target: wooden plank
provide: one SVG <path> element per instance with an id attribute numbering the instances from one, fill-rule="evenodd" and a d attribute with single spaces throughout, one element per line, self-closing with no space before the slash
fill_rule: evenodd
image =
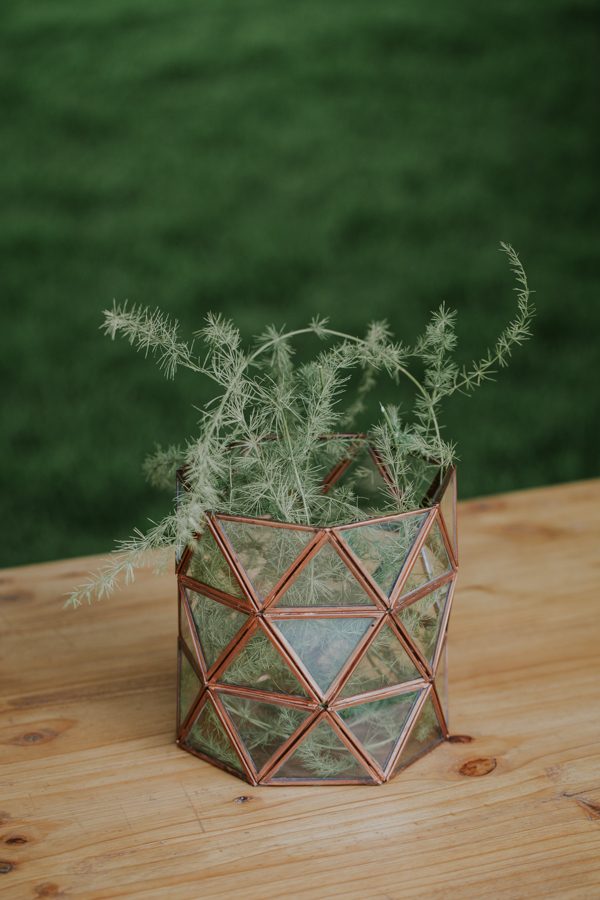
<path id="1" fill-rule="evenodd" d="M 600 481 L 530 491 L 461 504 L 461 569 L 450 631 L 451 730 L 472 740 L 445 744 L 387 785 L 376 787 L 254 788 L 178 750 L 174 744 L 176 606 L 174 577 L 142 574 L 134 586 L 114 599 L 74 612 L 63 610 L 60 598 L 98 559 L 75 560 L 0 571 L 1 682 L 0 753 L 0 893 L 8 897 L 229 898 L 240 890 L 247 900 L 274 898 L 536 897 L 587 898 L 600 895 L 600 675 L 598 596 L 598 527 L 600 523 Z"/>

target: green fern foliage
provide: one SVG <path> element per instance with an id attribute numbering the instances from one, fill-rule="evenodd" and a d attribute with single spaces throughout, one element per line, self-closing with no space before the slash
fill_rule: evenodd
<path id="1" fill-rule="evenodd" d="M 509 361 L 513 349 L 529 338 L 534 310 L 524 269 L 511 245 L 501 244 L 516 280 L 517 310 L 493 346 L 477 361 L 460 368 L 454 358 L 456 313 L 443 306 L 433 313 L 422 336 L 411 346 L 395 341 L 385 321 L 371 324 L 363 338 L 339 332 L 324 319 L 316 318 L 307 327 L 288 332 L 271 326 L 247 348 L 234 324 L 212 313 L 190 342 L 180 336 L 178 323 L 162 313 L 137 306 L 117 305 L 106 311 L 102 328 L 109 337 L 124 336 L 137 350 L 154 357 L 167 378 L 173 378 L 180 368 L 188 369 L 214 383 L 215 397 L 200 411 L 197 434 L 182 446 L 154 449 L 143 468 L 152 485 L 173 488 L 176 470 L 184 466 L 188 488 L 166 518 L 118 545 L 104 568 L 73 592 L 66 603 L 75 606 L 111 594 L 120 583 L 131 581 L 137 568 L 163 559 L 195 542 L 204 529 L 205 513 L 211 511 L 265 517 L 297 524 L 325 526 L 366 517 L 352 479 L 323 491 L 322 481 L 328 469 L 363 440 L 375 448 L 391 477 L 391 483 L 382 482 L 375 503 L 370 502 L 369 514 L 385 514 L 417 508 L 432 467 L 448 467 L 455 457 L 455 446 L 443 438 L 439 419 L 442 403 L 457 393 L 470 393 Z M 381 376 L 407 380 L 415 394 L 414 406 L 407 414 L 396 406 L 381 408 L 381 416 L 364 437 L 339 434 L 351 428 Z M 293 339 L 310 334 L 323 344 L 313 361 L 295 364 Z M 348 393 L 355 374 L 359 383 L 351 398 Z M 338 433 L 334 439 L 325 441 L 323 437 Z"/>

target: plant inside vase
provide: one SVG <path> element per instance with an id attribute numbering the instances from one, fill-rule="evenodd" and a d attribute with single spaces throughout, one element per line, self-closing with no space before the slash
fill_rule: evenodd
<path id="1" fill-rule="evenodd" d="M 306 536 L 301 528 L 330 526 L 426 508 L 433 501 L 428 491 L 436 472 L 442 478 L 455 459 L 455 446 L 443 438 L 439 415 L 442 403 L 456 393 L 468 394 L 507 363 L 514 348 L 529 337 L 534 310 L 525 272 L 512 246 L 502 245 L 516 280 L 516 313 L 483 358 L 461 368 L 454 360 L 456 314 L 441 305 L 414 346 L 395 341 L 385 323 L 372 323 L 363 338 L 336 331 L 323 318 L 290 332 L 271 327 L 247 350 L 234 324 L 212 314 L 190 344 L 179 337 L 178 325 L 159 312 L 123 305 L 106 312 L 103 328 L 108 335 L 126 337 L 137 349 L 154 355 L 168 378 L 182 366 L 214 382 L 216 393 L 201 412 L 197 434 L 184 445 L 158 449 L 145 461 L 145 472 L 152 485 L 172 489 L 179 472 L 177 501 L 162 521 L 120 543 L 101 571 L 71 593 L 67 603 L 73 606 L 112 594 L 121 582 L 131 581 L 138 566 L 159 566 L 193 548 L 188 575 L 205 585 L 217 585 L 235 598 L 241 589 L 206 527 L 206 515 L 213 512 L 297 525 L 299 529 L 243 527 L 237 535 L 235 519 L 225 524 L 242 548 L 245 569 L 259 594 L 261 579 L 282 571 L 302 551 Z M 280 608 L 295 606 L 301 593 L 304 605 L 358 607 L 369 602 L 356 579 L 349 577 L 339 557 L 322 551 L 277 601 Z M 392 589 L 401 556 L 409 552 L 421 523 L 413 516 L 385 525 L 357 528 L 348 533 L 348 544 L 383 590 Z M 229 694 L 231 718 L 243 721 L 247 748 L 259 765 L 301 725 L 305 712 L 272 702 L 267 715 L 257 715 L 257 701 Z M 308 776 L 352 778 L 357 764 L 333 730 L 322 722 L 311 730 L 285 765 Z M 285 669 L 274 664 L 272 646 L 256 632 L 222 678 L 225 685 L 252 685 L 293 695 Z M 382 628 L 365 656 L 360 690 L 376 690 L 393 676 L 399 682 L 410 681 L 414 670 L 410 657 L 398 653 L 396 636 Z M 367 618 L 338 618 L 335 629 L 296 635 L 326 684 L 335 678 L 335 642 L 356 642 Z M 386 699 L 339 711 L 375 753 L 385 753 L 398 734 L 394 718 L 386 715 Z M 380 417 L 364 435 L 351 431 L 380 375 L 409 382 L 416 400 L 407 414 L 397 406 L 380 407 Z M 205 605 L 202 595 L 187 591 L 188 604 L 206 656 L 221 645 L 238 612 L 223 604 Z M 235 768 L 238 763 L 212 707 L 206 703 L 189 735 L 199 750 Z M 445 599 L 435 592 L 405 608 L 406 625 L 424 658 L 435 644 L 439 622 L 435 607 Z M 429 742 L 437 721 L 429 700 L 410 736 L 413 757 Z M 432 530 L 422 557 L 431 574 L 444 571 L 444 543 Z M 311 362 L 295 363 L 292 343 L 301 335 L 313 335 L 325 345 Z M 182 672 L 181 691 L 193 694 L 195 674 L 191 668 Z M 406 716 L 418 696 L 405 693 Z M 344 460 L 343 478 L 327 477 Z M 303 628 L 302 620 L 288 621 L 286 627 Z M 343 690 L 353 693 L 352 675 Z"/>
<path id="2" fill-rule="evenodd" d="M 502 244 L 517 282 L 517 311 L 490 350 L 479 360 L 461 368 L 454 362 L 456 313 L 441 306 L 433 315 L 423 335 L 411 347 L 393 339 L 385 322 L 372 323 L 363 339 L 331 329 L 325 320 L 315 319 L 308 327 L 289 332 L 269 327 L 252 349 L 244 350 L 240 334 L 232 323 L 210 313 L 196 337 L 202 346 L 181 340 L 177 324 L 159 312 L 125 305 L 106 311 L 103 328 L 110 337 L 123 336 L 139 350 L 155 355 L 166 376 L 172 378 L 182 366 L 210 379 L 220 393 L 202 410 L 197 434 L 186 445 L 157 448 L 144 462 L 145 475 L 154 486 L 173 489 L 177 469 L 185 467 L 187 490 L 176 507 L 158 523 L 118 544 L 109 562 L 94 577 L 74 590 L 66 603 L 73 606 L 112 594 L 121 580 L 130 580 L 138 567 L 156 564 L 156 551 L 166 552 L 168 559 L 203 533 L 205 512 L 213 510 L 251 516 L 266 516 L 289 523 L 324 525 L 350 521 L 362 515 L 361 485 L 369 484 L 373 474 L 365 465 L 357 468 L 352 478 L 324 493 L 322 480 L 333 464 L 362 442 L 375 448 L 390 478 L 380 482 L 368 500 L 373 515 L 417 509 L 431 470 L 453 464 L 455 446 L 442 438 L 438 412 L 443 401 L 457 393 L 469 394 L 508 362 L 513 348 L 528 339 L 534 310 L 524 270 L 513 247 Z M 380 373 L 410 381 L 416 393 L 412 415 L 403 415 L 398 406 L 387 406 L 367 435 L 343 434 L 324 442 L 322 437 L 352 427 Z M 295 366 L 291 341 L 302 334 L 313 334 L 321 340 L 336 340 L 312 361 Z M 363 375 L 350 405 L 342 404 L 353 369 Z"/>

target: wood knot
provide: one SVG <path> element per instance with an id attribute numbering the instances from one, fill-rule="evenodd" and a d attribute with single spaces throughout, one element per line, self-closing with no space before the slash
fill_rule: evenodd
<path id="1" fill-rule="evenodd" d="M 576 796 L 575 801 L 580 808 L 584 811 L 590 820 L 600 820 L 600 804 L 583 798 L 577 798 Z"/>
<path id="2" fill-rule="evenodd" d="M 4 843 L 8 845 L 22 845 L 27 844 L 28 840 L 25 836 L 19 835 L 12 835 L 4 838 Z"/>
<path id="3" fill-rule="evenodd" d="M 62 897 L 64 895 L 60 888 L 57 884 L 49 882 L 45 882 L 35 886 L 34 891 L 36 896 L 41 898 L 46 897 Z"/>
<path id="4" fill-rule="evenodd" d="M 28 732 L 18 736 L 11 741 L 11 743 L 21 746 L 28 746 L 47 742 L 52 740 L 57 737 L 57 732 L 49 728 L 44 728 L 36 731 Z"/>
<path id="5" fill-rule="evenodd" d="M 452 743 L 469 743 L 474 740 L 472 736 L 460 734 L 454 735 L 449 735 L 447 740 Z"/>
<path id="6" fill-rule="evenodd" d="M 247 795 L 241 795 L 237 797 L 235 797 L 233 802 L 239 804 L 241 804 L 246 803 L 251 801 L 252 797 Z"/>
<path id="7" fill-rule="evenodd" d="M 479 777 L 490 773 L 496 768 L 497 762 L 495 758 L 491 757 L 482 757 L 480 758 L 475 758 L 464 763 L 459 769 L 459 773 L 462 775 L 472 777 Z"/>
<path id="8" fill-rule="evenodd" d="M 22 590 L 6 593 L 0 594 L 0 602 L 12 603 L 22 601 L 27 601 L 33 598 L 33 594 L 29 591 Z"/>
<path id="9" fill-rule="evenodd" d="M 15 867 L 14 863 L 7 860 L 0 860 L 0 874 L 7 874 L 11 872 Z"/>

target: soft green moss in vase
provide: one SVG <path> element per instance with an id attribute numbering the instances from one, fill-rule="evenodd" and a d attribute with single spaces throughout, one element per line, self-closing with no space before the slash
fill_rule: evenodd
<path id="1" fill-rule="evenodd" d="M 383 773 L 398 750 L 398 721 L 407 722 L 418 706 L 419 717 L 404 741 L 399 767 L 416 757 L 436 738 L 439 722 L 425 676 L 438 652 L 451 552 L 439 524 L 427 515 L 433 500 L 428 488 L 436 476 L 440 484 L 455 460 L 455 446 L 443 437 L 439 416 L 442 403 L 456 393 L 468 394 L 507 363 L 514 348 L 528 339 L 534 310 L 525 273 L 512 246 L 501 244 L 516 279 L 516 311 L 492 348 L 467 367 L 455 363 L 455 313 L 442 306 L 434 312 L 422 336 L 412 346 L 395 340 L 384 322 L 372 323 L 363 338 L 337 331 L 321 318 L 290 332 L 271 327 L 247 349 L 235 325 L 212 313 L 190 343 L 180 337 L 177 323 L 147 308 L 117 306 L 105 313 L 104 330 L 113 338 L 120 334 L 139 350 L 154 355 L 168 378 L 184 367 L 213 382 L 216 394 L 201 412 L 197 434 L 184 445 L 156 449 L 144 465 L 151 484 L 173 490 L 177 472 L 183 472 L 176 502 L 162 521 L 120 543 L 99 573 L 74 591 L 66 603 L 75 606 L 112 594 L 119 585 L 131 581 L 138 566 L 161 567 L 187 554 L 191 558 L 185 575 L 198 590 L 186 589 L 186 613 L 180 620 L 181 719 L 190 748 L 234 771 L 256 778 L 281 751 L 280 779 L 366 779 L 361 754 L 353 755 L 354 741 L 361 744 L 374 772 Z M 379 418 L 364 435 L 351 432 L 357 417 L 364 414 L 380 375 L 407 382 L 415 401 L 406 415 L 398 406 L 379 407 Z M 224 519 L 219 525 L 222 544 L 230 545 L 244 572 L 229 563 L 207 526 L 207 517 L 215 513 L 255 519 L 255 524 Z M 311 334 L 323 345 L 311 362 L 295 363 L 293 338 Z M 355 522 L 365 523 L 324 542 L 315 558 L 310 556 L 315 530 Z M 395 617 L 369 639 L 365 633 L 380 620 L 368 618 L 373 592 Z M 334 729 L 325 717 L 333 684 L 337 701 L 372 692 L 369 703 L 336 707 Z M 246 631 L 266 599 L 281 615 L 265 630 Z M 307 676 L 298 678 L 277 653 L 278 644 L 302 649 L 299 667 Z M 277 592 L 276 580 L 308 552 L 304 568 Z M 362 648 L 360 660 L 339 686 L 340 659 L 348 660 Z M 343 459 L 351 462 L 342 478 L 323 481 Z M 223 722 L 242 738 L 244 753 L 235 752 Z M 416 563 L 412 549 L 426 522 L 429 530 Z M 395 594 L 398 574 L 409 559 L 400 599 Z M 416 515 L 369 524 L 370 519 L 419 511 Z M 350 561 L 359 558 L 364 575 L 357 578 Z M 344 616 L 327 618 L 328 608 L 348 610 Z M 297 528 L 264 528 L 269 522 L 282 522 Z M 390 685 L 399 684 L 398 694 L 380 695 Z M 217 684 L 219 699 L 214 707 L 211 690 Z M 189 662 L 198 649 L 203 665 Z M 428 582 L 437 588 L 424 594 Z"/>

